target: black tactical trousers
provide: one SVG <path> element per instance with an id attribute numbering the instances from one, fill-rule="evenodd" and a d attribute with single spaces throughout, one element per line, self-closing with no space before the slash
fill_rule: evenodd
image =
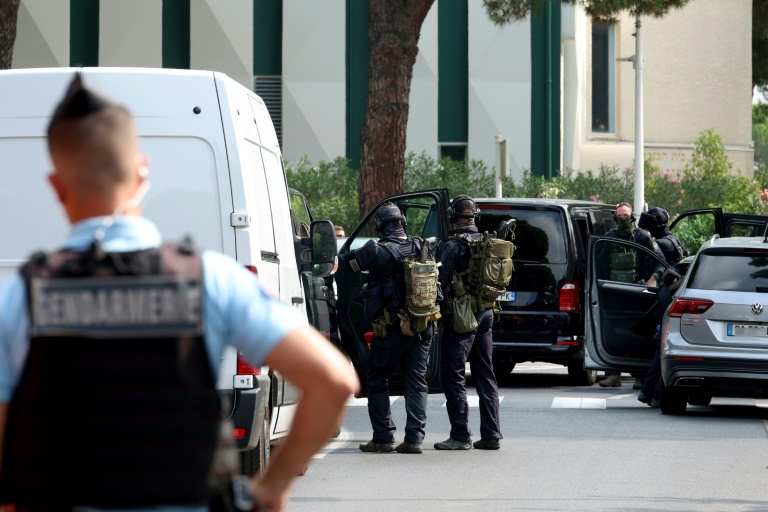
<path id="1" fill-rule="evenodd" d="M 492 367 L 492 333 L 493 313 L 491 308 L 475 314 L 478 324 L 476 331 L 463 334 L 457 333 L 446 323 L 443 331 L 441 347 L 442 358 L 441 379 L 446 398 L 446 406 L 451 426 L 450 437 L 460 441 L 470 440 L 471 434 L 468 423 L 468 408 L 465 373 L 465 363 L 469 361 L 473 381 L 479 398 L 481 434 L 482 439 L 501 439 L 499 420 L 499 401 L 497 381 Z"/>
<path id="2" fill-rule="evenodd" d="M 373 430 L 373 441 L 377 443 L 394 443 L 394 433 L 396 429 L 391 416 L 388 380 L 394 370 L 401 364 L 404 389 L 404 396 L 407 419 L 405 429 L 405 441 L 411 443 L 421 443 L 425 435 L 426 413 L 428 389 L 425 377 L 432 335 L 431 326 L 419 335 L 407 337 L 402 334 L 399 327 L 387 325 L 387 338 L 373 337 L 368 363 L 368 411 Z"/>

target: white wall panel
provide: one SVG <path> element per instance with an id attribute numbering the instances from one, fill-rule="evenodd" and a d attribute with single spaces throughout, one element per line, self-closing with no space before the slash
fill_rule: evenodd
<path id="1" fill-rule="evenodd" d="M 530 48 L 530 23 L 526 20 L 513 23 L 502 28 L 497 27 L 489 20 L 481 2 L 469 2 L 469 140 L 468 155 L 470 159 L 483 160 L 490 168 L 495 166 L 495 135 L 506 137 L 509 151 L 509 172 L 516 181 L 522 176 L 522 169 L 530 167 L 531 71 Z"/>
<path id="2" fill-rule="evenodd" d="M 409 100 L 410 104 L 406 140 L 406 154 L 412 151 L 417 154 L 424 152 L 434 158 L 438 158 L 438 43 L 437 2 L 434 3 L 423 24 L 418 45 L 419 50 L 414 68 Z"/>
<path id="3" fill-rule="evenodd" d="M 22 0 L 19 8 L 17 26 L 17 32 L 13 56 L 13 68 L 56 67 L 69 65 L 69 30 L 70 10 L 68 1 L 34 0 Z"/>
<path id="4" fill-rule="evenodd" d="M 190 68 L 195 69 L 203 69 L 223 72 L 249 89 L 253 91 L 253 2 L 249 0 L 191 0 L 190 11 Z"/>
<path id="5" fill-rule="evenodd" d="M 99 66 L 109 66 L 162 67 L 162 2 L 153 0 L 101 0 L 99 10 Z"/>
<path id="6" fill-rule="evenodd" d="M 346 4 L 344 0 L 283 0 L 283 157 L 292 163 L 305 154 L 314 164 L 321 160 L 328 161 L 346 154 Z"/>

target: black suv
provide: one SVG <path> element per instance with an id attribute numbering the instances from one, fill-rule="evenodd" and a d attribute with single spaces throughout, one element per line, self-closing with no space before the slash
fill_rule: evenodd
<path id="1" fill-rule="evenodd" d="M 601 235 L 614 226 L 613 213 L 615 206 L 590 201 L 543 199 L 478 198 L 476 201 L 481 211 L 478 227 L 481 232 L 495 230 L 501 221 L 511 218 L 516 219 L 515 252 L 513 258 L 515 270 L 507 292 L 500 299 L 501 310 L 500 319 L 493 325 L 493 363 L 496 376 L 509 375 L 517 362 L 540 361 L 565 365 L 574 385 L 593 385 L 597 372 L 584 370 L 584 325 L 586 258 L 586 245 L 589 235 Z"/>

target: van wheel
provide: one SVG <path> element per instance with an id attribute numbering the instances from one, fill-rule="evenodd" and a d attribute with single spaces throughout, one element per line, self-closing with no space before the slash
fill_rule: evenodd
<path id="1" fill-rule="evenodd" d="M 250 477 L 263 473 L 267 466 L 270 456 L 270 424 L 268 411 L 265 411 L 264 420 L 257 444 L 254 449 L 240 452 L 241 471 L 243 475 Z"/>
<path id="2" fill-rule="evenodd" d="M 568 373 L 571 383 L 577 386 L 591 386 L 596 383 L 597 371 L 584 369 L 582 360 L 571 362 L 568 366 Z"/>
<path id="3" fill-rule="evenodd" d="M 688 397 L 687 393 L 676 390 L 673 388 L 666 388 L 661 392 L 660 409 L 663 414 L 675 415 L 682 414 L 686 411 Z"/>

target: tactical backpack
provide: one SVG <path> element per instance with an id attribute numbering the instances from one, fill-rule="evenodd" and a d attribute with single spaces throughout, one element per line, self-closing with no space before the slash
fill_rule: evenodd
<path id="1" fill-rule="evenodd" d="M 408 318 L 410 326 L 404 325 L 401 321 L 401 329 L 405 335 L 422 332 L 427 329 L 428 322 L 438 320 L 441 316 L 437 300 L 439 283 L 438 276 L 438 268 L 440 264 L 435 262 L 429 254 L 428 243 L 417 237 L 412 237 L 421 244 L 421 252 L 418 258 L 407 257 L 403 259 L 403 254 L 389 244 L 382 244 L 398 262 L 402 261 L 403 280 L 405 287 L 405 298 L 404 311 Z"/>
<path id="2" fill-rule="evenodd" d="M 505 292 L 513 274 L 514 268 L 512 256 L 516 247 L 512 242 L 496 237 L 486 231 L 478 241 L 464 233 L 448 238 L 458 240 L 469 248 L 470 256 L 469 266 L 466 270 L 456 274 L 456 278 L 462 278 L 467 293 L 472 296 L 472 309 L 474 313 L 495 306 L 498 299 Z"/>

